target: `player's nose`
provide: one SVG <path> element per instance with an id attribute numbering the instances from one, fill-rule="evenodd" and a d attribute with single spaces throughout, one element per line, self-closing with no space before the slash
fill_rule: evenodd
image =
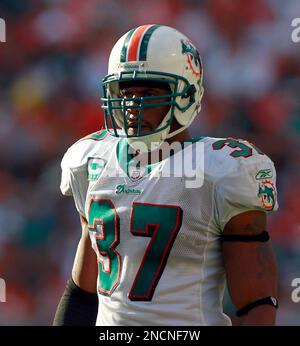
<path id="1" fill-rule="evenodd" d="M 129 116 L 132 115 L 137 118 L 138 118 L 139 112 L 139 107 L 138 107 L 140 103 L 138 99 L 136 100 L 131 100 L 126 102 L 126 109 L 128 114 L 129 112 Z M 131 118 L 132 120 L 132 117 Z"/>

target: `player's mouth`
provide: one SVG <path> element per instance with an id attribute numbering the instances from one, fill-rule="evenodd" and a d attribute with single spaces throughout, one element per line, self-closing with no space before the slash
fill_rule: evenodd
<path id="1" fill-rule="evenodd" d="M 131 135 L 138 134 L 138 126 L 137 124 L 128 122 L 127 126 L 128 128 L 128 133 Z M 152 131 L 152 129 L 147 125 L 142 125 L 140 129 L 140 134 L 146 133 Z"/>

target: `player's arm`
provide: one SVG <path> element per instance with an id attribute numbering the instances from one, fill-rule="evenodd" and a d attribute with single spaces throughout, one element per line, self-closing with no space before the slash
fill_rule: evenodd
<path id="1" fill-rule="evenodd" d="M 250 310 L 237 318 L 237 325 L 274 325 L 276 318 L 276 308 L 270 304 L 276 300 L 266 297 L 272 297 L 277 298 L 277 267 L 270 241 L 259 237 L 255 240 L 254 236 L 260 235 L 263 231 L 267 230 L 266 221 L 266 213 L 263 211 L 248 211 L 237 215 L 229 220 L 224 229 L 223 233 L 225 241 L 222 241 L 222 246 L 228 289 L 232 300 L 238 311 L 245 307 L 244 311 Z M 232 241 L 232 237 L 227 237 L 225 236 L 238 235 L 247 236 L 241 241 Z M 267 299 L 261 304 L 263 298 Z"/>
<path id="2" fill-rule="evenodd" d="M 53 325 L 57 326 L 68 325 L 95 325 L 98 309 L 98 300 L 96 291 L 98 270 L 96 254 L 92 248 L 88 230 L 87 220 L 82 216 L 80 216 L 82 228 L 82 234 L 77 249 L 72 271 L 72 277 L 68 282 L 65 290 L 57 308 L 54 320 Z"/>
<path id="3" fill-rule="evenodd" d="M 80 215 L 80 217 L 82 228 L 82 234 L 77 249 L 72 270 L 72 278 L 75 284 L 85 291 L 92 293 L 96 293 L 97 287 L 97 282 L 98 270 L 97 259 L 96 254 L 92 247 L 91 242 L 89 235 L 88 225 L 87 221 L 84 217 Z"/>

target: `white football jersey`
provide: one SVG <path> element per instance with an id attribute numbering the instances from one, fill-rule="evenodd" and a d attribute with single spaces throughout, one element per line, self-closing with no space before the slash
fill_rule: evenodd
<path id="1" fill-rule="evenodd" d="M 225 275 L 222 259 L 220 236 L 227 222 L 235 215 L 250 210 L 276 211 L 277 207 L 276 174 L 273 162 L 247 141 L 224 138 L 201 137 L 161 162 L 143 167 L 134 164 L 127 155 L 127 140 L 113 137 L 103 130 L 82 139 L 69 148 L 62 161 L 62 176 L 61 189 L 64 195 L 73 195 L 78 212 L 88 220 L 91 240 L 98 259 L 99 272 L 98 279 L 99 308 L 97 325 L 119 326 L 124 325 L 230 325 L 231 321 L 223 312 L 222 304 L 225 285 Z M 193 179 L 193 172 L 198 179 Z"/>

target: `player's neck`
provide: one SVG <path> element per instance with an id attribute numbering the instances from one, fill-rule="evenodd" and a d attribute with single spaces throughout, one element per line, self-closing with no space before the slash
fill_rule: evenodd
<path id="1" fill-rule="evenodd" d="M 185 130 L 178 134 L 170 138 L 165 141 L 169 144 L 169 147 L 175 148 L 179 148 L 178 149 L 174 151 L 176 152 L 182 149 L 184 141 L 185 142 L 193 141 L 192 140 L 192 138 L 187 128 Z M 163 150 L 162 147 L 158 149 L 144 154 L 140 154 L 139 158 L 141 158 L 145 155 L 147 159 L 148 164 L 153 164 L 163 160 L 169 157 L 170 155 L 170 150 Z M 174 145 L 176 143 L 179 145 Z"/>

